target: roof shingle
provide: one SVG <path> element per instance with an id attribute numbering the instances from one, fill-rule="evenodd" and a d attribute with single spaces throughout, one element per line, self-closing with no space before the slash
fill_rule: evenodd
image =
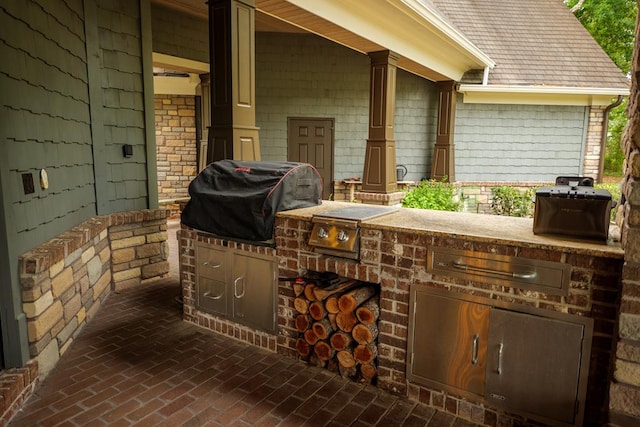
<path id="1" fill-rule="evenodd" d="M 494 85 L 533 85 L 604 88 L 625 88 L 629 86 L 627 79 L 561 0 L 537 0 L 533 3 L 509 0 L 421 0 L 425 5 L 441 15 L 455 28 L 463 34 L 497 64 L 490 72 L 488 83 Z"/>

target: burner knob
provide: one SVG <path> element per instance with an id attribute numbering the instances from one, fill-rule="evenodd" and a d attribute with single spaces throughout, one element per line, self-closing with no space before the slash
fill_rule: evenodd
<path id="1" fill-rule="evenodd" d="M 337 240 L 341 242 L 345 242 L 345 241 L 349 240 L 349 235 L 344 230 L 340 230 L 337 237 Z"/>
<path id="2" fill-rule="evenodd" d="M 318 230 L 318 237 L 324 239 L 325 239 L 328 237 L 328 233 L 326 229 L 322 227 L 321 226 Z"/>

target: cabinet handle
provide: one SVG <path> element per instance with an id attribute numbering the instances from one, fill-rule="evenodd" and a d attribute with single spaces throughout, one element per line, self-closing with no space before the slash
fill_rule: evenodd
<path id="1" fill-rule="evenodd" d="M 472 365 L 477 365 L 478 361 L 479 338 L 479 335 L 476 334 L 473 339 L 472 350 L 472 357 L 471 361 Z"/>
<path id="2" fill-rule="evenodd" d="M 218 294 L 220 295 L 213 295 L 209 292 L 206 292 L 202 295 L 205 297 L 209 299 L 216 300 L 218 300 L 222 298 L 224 294 L 225 293 Z"/>
<path id="3" fill-rule="evenodd" d="M 244 277 L 242 275 L 234 280 L 234 297 L 240 299 L 238 298 L 243 298 L 245 293 L 244 281 Z M 241 281 L 241 279 L 243 284 L 242 289 L 242 293 L 240 294 L 237 293 L 238 282 Z"/>
<path id="4" fill-rule="evenodd" d="M 497 375 L 501 375 L 502 373 L 502 369 L 503 349 L 503 345 L 502 343 L 498 345 L 498 354 L 497 367 L 496 371 Z"/>
<path id="5" fill-rule="evenodd" d="M 220 268 L 221 266 L 221 264 L 210 264 L 209 261 L 206 261 L 202 263 L 202 265 L 213 269 Z"/>
<path id="6" fill-rule="evenodd" d="M 535 279 L 537 275 L 536 271 L 524 273 L 520 273 L 497 270 L 490 269 L 472 266 L 464 263 L 458 260 L 454 260 L 452 264 L 454 268 L 463 270 L 468 271 L 474 271 L 483 273 L 499 275 L 506 276 L 514 278 L 526 280 L 530 280 Z"/>

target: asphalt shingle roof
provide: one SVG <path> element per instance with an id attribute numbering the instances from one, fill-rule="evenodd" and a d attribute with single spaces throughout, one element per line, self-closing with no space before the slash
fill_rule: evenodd
<path id="1" fill-rule="evenodd" d="M 629 86 L 627 79 L 561 0 L 538 0 L 530 2 L 506 0 L 421 0 L 427 7 L 431 7 L 494 61 L 497 65 L 489 74 L 489 84 L 500 85 L 535 85 L 604 88 L 625 88 Z"/>

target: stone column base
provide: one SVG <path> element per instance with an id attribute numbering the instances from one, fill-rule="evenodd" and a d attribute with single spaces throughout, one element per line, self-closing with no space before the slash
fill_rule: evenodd
<path id="1" fill-rule="evenodd" d="M 398 192 L 384 193 L 358 192 L 354 192 L 354 197 L 357 202 L 365 204 L 377 205 L 396 206 L 400 205 L 401 201 L 405 196 L 407 192 L 397 191 Z"/>

